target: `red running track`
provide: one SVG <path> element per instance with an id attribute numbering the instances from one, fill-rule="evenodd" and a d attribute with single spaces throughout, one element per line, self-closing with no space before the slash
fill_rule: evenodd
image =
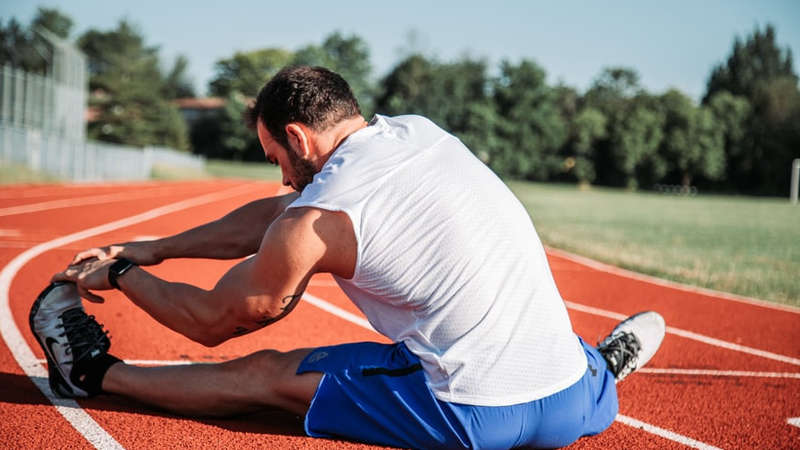
<path id="1" fill-rule="evenodd" d="M 275 449 L 297 448 L 370 449 L 374 446 L 304 437 L 300 418 L 276 410 L 229 420 L 192 420 L 154 411 L 132 401 L 111 397 L 74 402 L 54 399 L 48 391 L 43 356 L 26 325 L 30 304 L 52 274 L 61 269 L 75 253 L 91 246 L 172 234 L 219 217 L 236 206 L 279 190 L 277 184 L 235 181 L 59 186 L 15 186 L 0 188 L 0 381 L 0 447 L 20 450 L 108 448 Z M 668 333 L 661 349 L 648 366 L 619 385 L 621 415 L 606 433 L 576 442 L 569 449 L 651 448 L 682 449 L 800 449 L 800 310 L 664 283 L 549 249 L 550 263 L 577 332 L 590 343 L 605 335 L 621 318 L 645 309 L 658 310 L 667 320 Z M 113 354 L 144 365 L 223 361 L 264 348 L 286 349 L 358 340 L 380 340 L 329 277 L 314 277 L 304 300 L 288 318 L 266 329 L 212 349 L 204 348 L 160 326 L 116 292 L 107 292 L 105 305 L 85 304 L 112 333 Z M 179 260 L 148 269 L 162 277 L 210 287 L 233 262 Z"/>

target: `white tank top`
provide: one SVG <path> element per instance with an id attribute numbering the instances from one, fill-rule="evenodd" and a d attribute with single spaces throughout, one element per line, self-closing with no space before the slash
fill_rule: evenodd
<path id="1" fill-rule="evenodd" d="M 548 396 L 574 384 L 586 371 L 587 361 L 555 284 L 540 241 L 525 209 L 500 179 L 483 164 L 460 141 L 421 116 L 386 117 L 377 115 L 367 128 L 357 131 L 343 142 L 291 207 L 311 207 L 346 213 L 352 222 L 358 247 L 356 269 L 352 279 L 335 278 L 343 290 L 362 311 L 376 330 L 396 342 L 403 341 L 420 359 L 428 381 L 437 399 L 470 405 L 497 406 L 523 403 Z"/>

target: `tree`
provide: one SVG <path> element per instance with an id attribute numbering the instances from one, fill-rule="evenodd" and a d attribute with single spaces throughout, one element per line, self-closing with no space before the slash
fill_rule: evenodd
<path id="1" fill-rule="evenodd" d="M 493 83 L 493 99 L 500 119 L 498 133 L 503 143 L 502 153 L 490 155 L 489 165 L 498 172 L 506 176 L 531 180 L 546 180 L 560 171 L 562 161 L 558 153 L 566 141 L 568 134 L 566 123 L 561 117 L 557 102 L 556 91 L 546 84 L 546 73 L 534 61 L 524 60 L 515 65 L 507 61 L 501 62 L 500 77 Z"/>
<path id="2" fill-rule="evenodd" d="M 32 53 L 30 33 L 15 19 L 11 18 L 7 25 L 0 24 L 0 64 L 22 69 L 32 72 L 36 71 L 37 67 L 41 69 L 43 65 L 40 57 Z"/>
<path id="3" fill-rule="evenodd" d="M 255 97 L 267 81 L 271 78 L 282 68 L 291 64 L 294 59 L 294 53 L 282 49 L 274 48 L 267 48 L 248 52 L 237 52 L 230 58 L 217 61 L 215 65 L 216 76 L 209 83 L 209 93 L 213 96 L 227 97 L 235 91 L 249 97 Z"/>
<path id="4" fill-rule="evenodd" d="M 607 137 L 607 118 L 597 108 L 587 107 L 579 111 L 572 120 L 570 133 L 571 153 L 565 164 L 565 169 L 572 172 L 580 184 L 585 185 L 591 184 L 596 178 L 594 159 L 597 142 Z"/>
<path id="5" fill-rule="evenodd" d="M 669 91 L 661 97 L 665 118 L 664 137 L 661 147 L 661 152 L 669 168 L 679 173 L 681 185 L 687 190 L 691 186 L 694 176 L 701 175 L 709 180 L 718 180 L 725 176 L 724 132 L 718 125 L 714 113 L 708 108 L 696 106 L 686 95 L 674 89 Z"/>
<path id="6" fill-rule="evenodd" d="M 188 77 L 186 72 L 189 62 L 185 56 L 179 55 L 176 59 L 172 68 L 166 75 L 162 89 L 162 96 L 167 99 L 191 98 L 196 96 L 193 84 Z"/>
<path id="7" fill-rule="evenodd" d="M 741 139 L 731 139 L 731 135 L 726 136 L 726 148 L 731 186 L 739 192 L 767 195 L 784 195 L 789 185 L 791 159 L 797 156 L 797 147 L 800 137 L 797 112 L 800 108 L 800 93 L 798 89 L 798 77 L 793 68 L 791 49 L 781 49 L 776 42 L 776 33 L 773 26 L 767 25 L 763 31 L 758 28 L 743 41 L 736 38 L 730 55 L 726 61 L 715 68 L 710 76 L 703 104 L 708 105 L 723 92 L 735 97 L 744 98 L 749 104 L 749 114 L 744 125 L 745 133 Z M 720 110 L 719 105 L 714 109 L 717 116 L 730 114 Z"/>
<path id="8" fill-rule="evenodd" d="M 376 106 L 377 112 L 390 115 L 403 114 L 420 114 L 426 116 L 447 130 L 458 135 L 467 132 L 471 106 L 483 104 L 487 101 L 487 79 L 485 62 L 478 60 L 463 59 L 450 63 L 441 63 L 429 60 L 421 55 L 412 55 L 399 63 L 384 79 L 382 83 L 383 89 L 381 95 L 377 97 Z"/>
<path id="9" fill-rule="evenodd" d="M 382 90 L 381 94 L 377 97 L 375 106 L 378 113 L 391 115 L 417 113 L 415 114 L 426 114 L 430 108 L 427 100 L 434 74 L 434 63 L 419 54 L 414 54 L 401 61 L 394 68 L 381 82 Z"/>
<path id="10" fill-rule="evenodd" d="M 62 39 L 68 39 L 71 33 L 74 24 L 71 18 L 62 14 L 58 9 L 51 9 L 43 7 L 38 7 L 37 14 L 32 21 L 31 26 L 32 29 L 42 28 L 47 30 Z"/>
<path id="11" fill-rule="evenodd" d="M 748 169 L 747 179 L 740 179 L 742 191 L 768 195 L 785 195 L 789 191 L 791 163 L 794 158 L 800 157 L 800 91 L 795 77 L 782 77 L 770 81 L 759 89 L 752 102 L 753 112 L 750 116 L 749 133 L 745 142 L 743 157 L 739 159 L 741 169 Z"/>
<path id="12" fill-rule="evenodd" d="M 643 180 L 653 180 L 664 171 L 664 163 L 658 156 L 657 151 L 663 136 L 663 117 L 657 109 L 657 102 L 640 87 L 638 74 L 632 69 L 617 67 L 603 70 L 584 97 L 586 107 L 598 110 L 606 119 L 606 129 L 605 138 L 599 138 L 603 135 L 598 133 L 595 148 L 596 152 L 595 167 L 599 184 L 622 185 L 635 190 Z"/>
<path id="13" fill-rule="evenodd" d="M 374 106 L 375 87 L 371 77 L 372 68 L 370 60 L 370 52 L 368 44 L 363 39 L 356 35 L 345 36 L 337 31 L 327 36 L 321 46 L 311 45 L 302 48 L 295 53 L 292 65 L 308 65 L 325 67 L 341 75 L 349 84 L 361 107 L 363 113 L 367 116 L 371 116 Z"/>
<path id="14" fill-rule="evenodd" d="M 659 173 L 664 170 L 660 167 L 662 163 L 657 157 L 657 151 L 663 137 L 663 116 L 643 103 L 638 103 L 624 115 L 615 117 L 611 127 L 611 154 L 615 161 L 617 169 L 624 175 L 625 186 L 629 189 L 636 189 L 640 186 L 639 177 L 658 178 Z M 642 169 L 650 168 L 651 173 L 647 174 L 642 173 Z"/>
<path id="15" fill-rule="evenodd" d="M 165 81 L 159 67 L 158 48 L 145 45 L 144 38 L 129 22 L 121 20 L 116 29 L 108 32 L 89 30 L 79 38 L 78 45 L 87 56 L 90 78 L 89 85 L 93 94 L 89 102 L 100 110 L 99 119 L 89 125 L 88 136 L 103 141 L 137 146 L 160 145 L 178 149 L 188 149 L 187 130 L 178 110 L 162 97 Z"/>
<path id="16" fill-rule="evenodd" d="M 750 103 L 743 97 L 734 95 L 726 91 L 720 91 L 711 96 L 703 107 L 713 115 L 719 131 L 722 135 L 723 147 L 725 162 L 725 174 L 721 182 L 712 186 L 723 191 L 735 191 L 742 173 L 743 161 L 746 154 L 745 150 L 747 133 L 747 126 L 752 109 Z M 745 163 L 745 179 L 749 172 L 751 164 Z"/>
<path id="17" fill-rule="evenodd" d="M 244 154 L 249 150 L 255 147 L 260 148 L 260 145 L 250 130 L 246 127 L 242 117 L 243 112 L 247 105 L 247 99 L 241 92 L 233 91 L 226 98 L 225 106 L 222 112 L 220 123 L 220 127 L 221 145 L 225 152 L 235 160 L 240 161 L 244 159 Z"/>
<path id="18" fill-rule="evenodd" d="M 456 135 L 462 135 L 469 131 L 468 118 L 471 106 L 478 106 L 484 104 L 488 101 L 487 90 L 488 77 L 486 73 L 486 66 L 483 61 L 465 58 L 449 63 L 435 65 L 432 75 L 433 77 L 425 95 L 426 115 Z"/>
<path id="19" fill-rule="evenodd" d="M 605 68 L 595 80 L 585 96 L 586 105 L 597 109 L 607 116 L 620 114 L 630 107 L 630 101 L 644 93 L 639 84 L 639 75 L 634 69 L 623 67 Z"/>
<path id="20" fill-rule="evenodd" d="M 763 89 L 766 84 L 775 79 L 787 77 L 794 81 L 796 86 L 799 77 L 794 73 L 791 50 L 778 47 L 776 40 L 776 31 L 772 25 L 766 25 L 764 32 L 757 28 L 743 43 L 737 36 L 734 42 L 731 54 L 725 63 L 718 64 L 712 72 L 707 85 L 707 90 L 703 100 L 704 105 L 717 92 L 724 91 L 750 99 L 754 98 L 759 90 Z"/>
<path id="21" fill-rule="evenodd" d="M 24 27 L 12 17 L 6 26 L 0 23 L 0 65 L 7 64 L 25 71 L 35 73 L 44 73 L 50 68 L 52 61 L 50 45 L 37 31 L 42 30 L 49 32 L 61 39 L 68 39 L 73 25 L 72 20 L 55 9 L 39 7 L 35 16 L 28 27 Z"/>

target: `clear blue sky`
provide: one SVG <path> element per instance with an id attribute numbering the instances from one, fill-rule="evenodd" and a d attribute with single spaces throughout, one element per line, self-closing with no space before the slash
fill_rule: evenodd
<path id="1" fill-rule="evenodd" d="M 415 48 L 446 62 L 464 55 L 486 59 L 494 69 L 503 58 L 516 62 L 523 58 L 534 60 L 547 71 L 549 84 L 561 82 L 584 92 L 605 66 L 627 66 L 639 72 L 641 83 L 649 92 L 660 93 L 674 86 L 695 99 L 702 97 L 711 68 L 728 58 L 736 35 L 743 38 L 769 22 L 776 27 L 779 46 L 791 48 L 797 73 L 800 48 L 800 0 L 674 0 L 666 2 L 640 0 L 546 1 L 506 0 L 481 1 L 405 0 L 390 2 L 335 0 L 328 1 L 210 0 L 41 0 L 1 0 L 0 17 L 5 24 L 12 16 L 27 27 L 39 6 L 55 7 L 75 21 L 72 39 L 92 28 L 105 31 L 115 28 L 120 19 L 126 18 L 139 27 L 148 45 L 159 45 L 161 60 L 169 65 L 179 53 L 190 58 L 189 74 L 201 95 L 212 77 L 214 63 L 239 51 L 273 47 L 295 50 L 309 44 L 320 44 L 332 31 L 358 35 L 369 44 L 375 77 L 384 76 L 401 58 L 404 49 Z"/>

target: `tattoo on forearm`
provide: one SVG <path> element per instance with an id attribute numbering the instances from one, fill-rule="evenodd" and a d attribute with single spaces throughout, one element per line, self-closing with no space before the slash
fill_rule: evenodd
<path id="1" fill-rule="evenodd" d="M 255 322 L 256 327 L 252 330 L 244 327 L 238 326 L 233 334 L 236 336 L 244 335 L 256 329 L 265 327 L 280 320 L 292 311 L 298 302 L 302 295 L 302 291 L 301 293 L 286 296 L 281 301 L 280 313 L 273 317 L 265 316 Z"/>

